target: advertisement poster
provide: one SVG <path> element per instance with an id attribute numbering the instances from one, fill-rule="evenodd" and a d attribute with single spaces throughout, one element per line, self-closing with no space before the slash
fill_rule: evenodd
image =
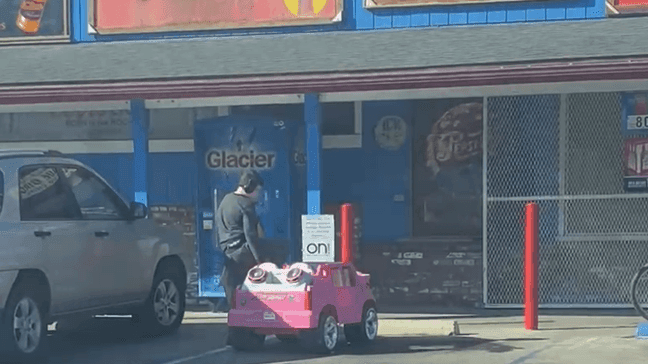
<path id="1" fill-rule="evenodd" d="M 68 39 L 68 12 L 66 0 L 0 0 L 0 44 L 5 43 L 34 42 L 42 42 L 54 40 L 64 40 Z"/>
<path id="2" fill-rule="evenodd" d="M 625 140 L 624 155 L 624 167 L 625 172 L 624 179 L 624 187 L 627 192 L 644 192 L 648 191 L 648 138 L 634 138 Z"/>
<path id="3" fill-rule="evenodd" d="M 188 31 L 218 29 L 250 28 L 331 23 L 341 21 L 342 0 L 269 0 L 265 1 L 253 0 L 194 0 L 190 2 L 182 0 L 89 0 L 93 15 L 93 27 L 101 34 L 135 33 L 169 31 Z"/>
<path id="4" fill-rule="evenodd" d="M 624 136 L 629 137 L 639 135 L 648 135 L 648 93 L 622 93 L 622 129 Z"/>
<path id="5" fill-rule="evenodd" d="M 413 231 L 415 236 L 479 236 L 482 230 L 482 195 L 482 167 L 483 107 L 481 98 L 470 99 L 428 100 L 420 101 L 416 109 L 414 128 L 413 159 L 413 200 L 414 212 Z"/>
<path id="6" fill-rule="evenodd" d="M 648 9 L 648 4 L 643 0 L 608 0 L 607 5 L 611 7 L 619 14 L 645 14 Z"/>

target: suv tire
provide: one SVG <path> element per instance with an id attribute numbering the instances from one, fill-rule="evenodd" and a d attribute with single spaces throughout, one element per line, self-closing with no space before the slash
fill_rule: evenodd
<path id="1" fill-rule="evenodd" d="M 139 325 L 143 334 L 147 336 L 153 336 L 170 335 L 177 331 L 183 320 L 185 311 L 186 297 L 185 293 L 186 289 L 186 283 L 182 279 L 182 274 L 176 266 L 165 266 L 156 273 L 153 283 L 152 289 L 144 305 L 133 316 L 134 321 Z"/>
<path id="2" fill-rule="evenodd" d="M 25 282 L 17 285 L 12 291 L 7 301 L 0 323 L 0 345 L 3 359 L 20 362 L 31 363 L 41 363 L 48 352 L 47 308 L 39 292 L 43 292 L 38 285 Z"/>

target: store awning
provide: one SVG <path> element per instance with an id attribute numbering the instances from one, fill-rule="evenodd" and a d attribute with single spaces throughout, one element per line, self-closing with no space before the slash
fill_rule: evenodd
<path id="1" fill-rule="evenodd" d="M 542 83 L 611 80 L 648 80 L 648 58 L 641 58 L 595 61 L 585 61 L 532 63 L 502 66 L 444 67 L 360 72 L 328 73 L 316 73 L 297 75 L 236 77 L 209 79 L 164 80 L 135 82 L 113 82 L 58 85 L 40 85 L 0 87 L 0 104 L 18 104 L 47 102 L 98 101 L 140 99 L 175 99 L 193 97 L 214 97 L 297 94 L 314 92 L 325 93 L 355 91 L 374 91 L 412 89 L 427 89 L 457 87 L 472 87 L 506 85 L 514 84 L 518 85 Z"/>
<path id="2" fill-rule="evenodd" d="M 263 36 L 204 38 L 147 42 L 128 42 L 0 47 L 0 103 L 22 103 L 101 100 L 265 95 L 295 93 L 407 89 L 589 80 L 647 79 L 648 22 L 643 18 L 528 24 L 475 26 L 360 32 L 340 32 Z"/>

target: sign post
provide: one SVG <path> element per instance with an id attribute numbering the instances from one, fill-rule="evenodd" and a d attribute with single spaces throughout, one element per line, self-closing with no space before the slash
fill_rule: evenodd
<path id="1" fill-rule="evenodd" d="M 525 328 L 528 330 L 538 330 L 538 256 L 539 248 L 538 244 L 539 236 L 538 215 L 539 217 L 538 205 L 535 203 L 530 203 L 525 206 L 525 265 L 524 269 L 525 285 L 525 293 L 524 291 L 525 301 L 524 309 L 525 315 Z"/>
<path id="2" fill-rule="evenodd" d="M 353 206 L 347 202 L 340 207 L 340 239 L 341 261 L 343 263 L 348 263 L 353 261 L 353 225 L 354 219 Z"/>
<path id="3" fill-rule="evenodd" d="M 315 262 L 322 263 L 335 261 L 335 224 L 333 215 L 302 215 L 302 262 Z"/>

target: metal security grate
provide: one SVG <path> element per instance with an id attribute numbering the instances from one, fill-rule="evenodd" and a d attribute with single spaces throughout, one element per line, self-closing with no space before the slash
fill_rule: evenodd
<path id="1" fill-rule="evenodd" d="M 635 271 L 648 260 L 648 196 L 625 193 L 623 189 L 623 137 L 621 133 L 621 102 L 619 93 L 585 93 L 569 95 L 543 95 L 487 98 L 487 145 L 485 237 L 486 250 L 485 305 L 493 307 L 502 306 L 521 307 L 523 300 L 523 251 L 524 245 L 523 225 L 524 204 L 535 200 L 540 206 L 540 283 L 540 304 L 544 307 L 630 306 L 629 283 Z"/>
<path id="2" fill-rule="evenodd" d="M 488 180 L 487 187 L 489 196 L 496 197 L 558 195 L 558 120 L 560 100 L 559 95 L 545 95 L 541 96 L 504 97 L 488 98 Z"/>

